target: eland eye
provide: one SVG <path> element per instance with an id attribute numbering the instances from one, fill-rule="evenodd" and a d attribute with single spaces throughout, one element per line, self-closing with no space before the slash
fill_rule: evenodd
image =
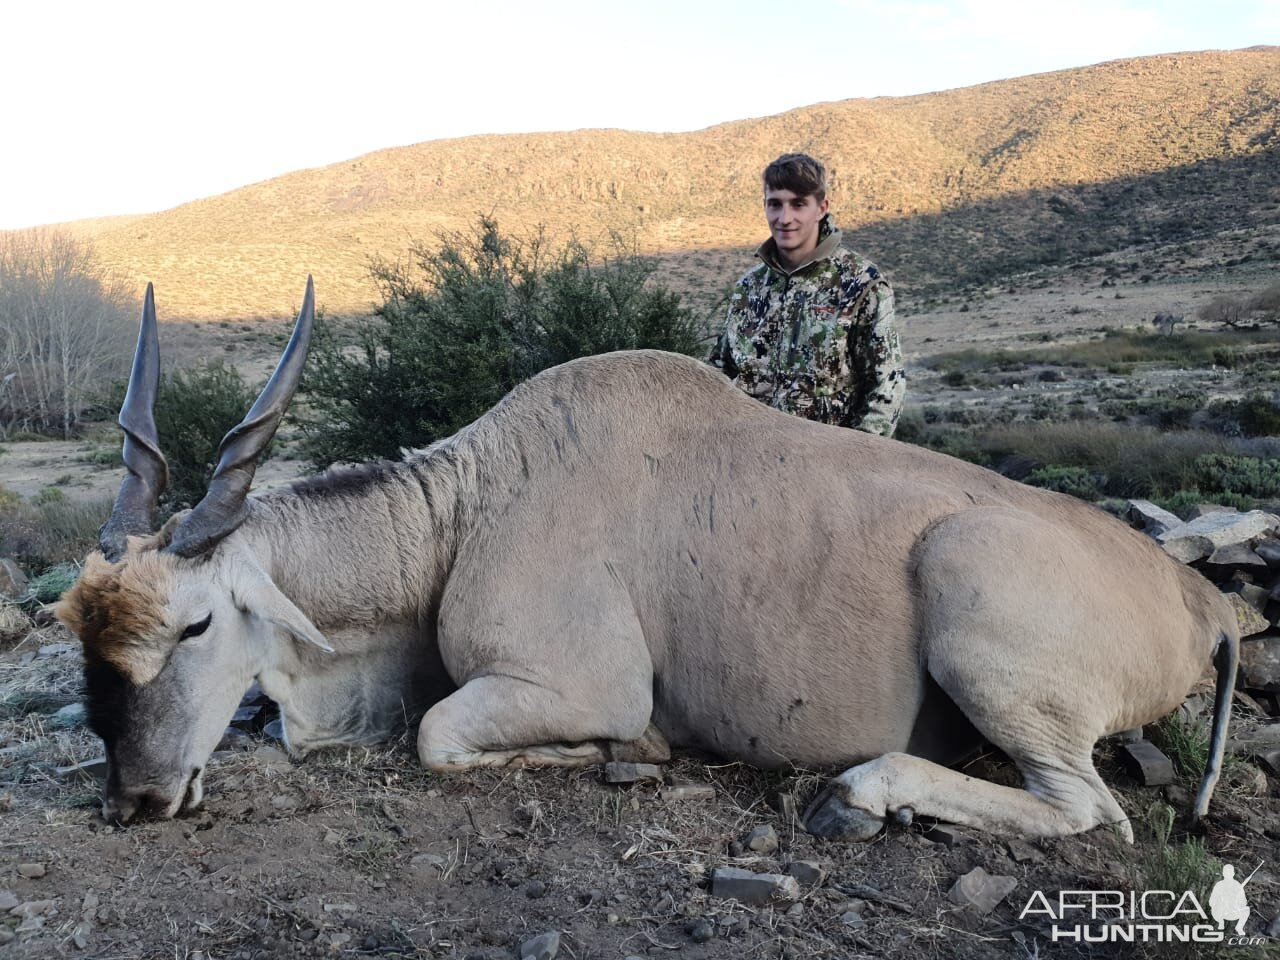
<path id="1" fill-rule="evenodd" d="M 201 620 L 197 622 L 190 624 L 183 630 L 179 638 L 179 642 L 203 634 L 211 624 L 212 614 L 210 613 Z"/>

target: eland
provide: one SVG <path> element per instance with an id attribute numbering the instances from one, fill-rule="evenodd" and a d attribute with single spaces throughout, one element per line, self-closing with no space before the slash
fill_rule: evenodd
<path id="1" fill-rule="evenodd" d="M 255 459 L 269 442 L 299 381 L 315 317 L 312 281 L 281 363 L 243 421 L 225 436 L 207 496 L 154 531 L 152 518 L 167 475 L 151 410 L 160 374 L 154 299 L 148 286 L 128 393 L 120 415 L 127 471 L 112 514 L 57 614 L 83 642 L 88 715 L 109 756 L 103 815 L 122 823 L 141 810 L 168 817 L 201 802 L 203 770 L 239 700 L 254 679 L 280 706 L 289 752 L 382 740 L 416 721 L 418 758 L 443 773 L 485 766 L 599 763 L 609 758 L 666 759 L 669 744 L 767 766 L 841 769 L 805 815 L 816 834 L 862 840 L 915 814 L 1024 837 L 1064 835 L 1111 823 L 1131 841 L 1128 818 L 1094 768 L 1092 749 L 1099 737 L 1154 721 L 1175 707 L 1212 660 L 1218 680 L 1209 764 L 1194 805 L 1203 817 L 1219 772 L 1240 639 L 1232 608 L 1210 583 L 1104 512 L 1069 497 L 1021 485 L 991 471 L 894 440 L 791 418 L 746 397 L 718 373 L 687 357 L 646 350 L 578 359 L 532 377 L 459 433 L 396 461 L 342 467 L 250 498 Z M 1013 758 L 1025 781 L 1022 789 L 977 780 L 947 767 L 986 740 Z"/>

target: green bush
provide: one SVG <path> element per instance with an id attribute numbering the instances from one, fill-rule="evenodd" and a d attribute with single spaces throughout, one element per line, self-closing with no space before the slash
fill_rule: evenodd
<path id="1" fill-rule="evenodd" d="M 1273 399 L 1262 394 L 1256 393 L 1239 400 L 1222 400 L 1213 402 L 1208 409 L 1219 430 L 1229 435 L 1250 437 L 1267 436 L 1280 436 L 1280 408 Z"/>
<path id="2" fill-rule="evenodd" d="M 1046 466 L 1033 469 L 1023 481 L 1030 485 L 1088 500 L 1096 499 L 1101 493 L 1100 479 L 1084 467 Z"/>
<path id="3" fill-rule="evenodd" d="M 203 496 L 216 464 L 218 446 L 226 432 L 239 423 L 254 402 L 258 391 L 247 385 L 239 373 L 218 359 L 169 374 L 162 379 L 154 408 L 158 436 L 169 466 L 169 485 L 161 501 L 161 508 L 169 513 L 197 503 Z M 269 447 L 259 460 L 265 460 L 272 454 Z"/>
<path id="4" fill-rule="evenodd" d="M 1194 463 L 1199 489 L 1207 491 L 1218 491 L 1256 498 L 1271 498 L 1280 497 L 1280 460 L 1221 454 L 1216 453 L 1199 456 Z"/>
<path id="5" fill-rule="evenodd" d="M 472 233 L 445 235 L 438 250 L 414 245 L 415 267 L 378 263 L 372 269 L 385 297 L 373 322 L 360 329 L 353 344 L 339 337 L 335 327 L 320 322 L 302 389 L 310 408 L 297 418 L 304 432 L 303 450 L 316 465 L 397 455 L 402 448 L 424 445 L 452 433 L 484 413 L 516 384 L 545 368 L 585 355 L 621 349 L 658 348 L 692 355 L 706 351 L 698 323 L 676 295 L 654 281 L 655 263 L 618 247 L 611 258 L 598 259 L 577 242 L 553 251 L 541 235 L 522 241 L 503 235 L 494 220 L 484 217 Z"/>

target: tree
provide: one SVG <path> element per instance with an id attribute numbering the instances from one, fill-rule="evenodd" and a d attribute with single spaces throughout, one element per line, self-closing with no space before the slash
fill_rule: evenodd
<path id="1" fill-rule="evenodd" d="M 96 389 L 126 368 L 130 353 L 129 342 L 134 326 L 131 305 L 122 285 L 108 275 L 96 261 L 91 246 L 59 230 L 34 229 L 0 234 L 0 433 L 7 437 L 14 429 L 73 436 Z"/>
<path id="2" fill-rule="evenodd" d="M 523 241 L 502 234 L 495 220 L 482 216 L 475 231 L 441 236 L 439 247 L 412 246 L 413 265 L 375 262 L 370 269 L 384 296 L 372 323 L 362 327 L 353 343 L 340 338 L 334 325 L 319 320 L 303 391 L 309 403 L 300 418 L 308 454 L 316 464 L 396 456 L 402 448 L 420 446 L 451 434 L 485 412 L 516 384 L 543 369 L 578 357 L 619 349 L 654 348 L 694 354 L 705 347 L 697 322 L 678 297 L 655 280 L 656 265 L 615 240 L 612 257 L 598 258 L 576 241 L 554 250 L 541 232 Z"/>

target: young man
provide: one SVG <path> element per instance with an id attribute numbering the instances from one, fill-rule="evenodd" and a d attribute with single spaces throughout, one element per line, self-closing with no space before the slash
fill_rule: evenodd
<path id="1" fill-rule="evenodd" d="M 897 425 L 906 386 L 899 340 L 895 327 L 892 289 L 875 265 L 841 246 L 841 235 L 828 214 L 825 167 L 810 156 L 795 153 L 782 155 L 764 170 L 764 206 L 771 236 L 756 252 L 762 263 L 740 279 L 730 303 L 726 327 L 710 359 L 745 392 L 778 409 L 811 419 L 890 436 Z"/>

